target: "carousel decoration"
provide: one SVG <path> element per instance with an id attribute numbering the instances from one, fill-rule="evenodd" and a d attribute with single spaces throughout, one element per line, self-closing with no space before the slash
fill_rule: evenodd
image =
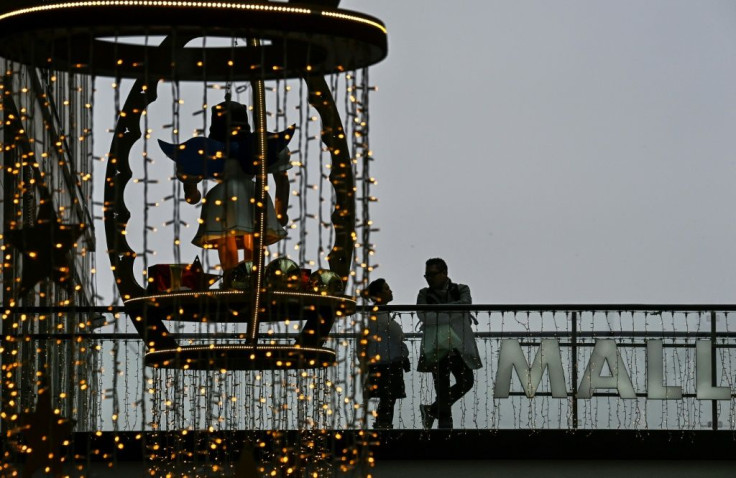
<path id="1" fill-rule="evenodd" d="M 136 80 L 120 112 L 109 153 L 105 192 L 105 230 L 115 279 L 127 311 L 148 348 L 145 363 L 155 367 L 210 369 L 244 369 L 322 367 L 334 362 L 334 351 L 321 347 L 335 318 L 353 314 L 355 301 L 341 294 L 327 294 L 309 287 L 269 286 L 264 248 L 279 239 L 279 197 L 274 210 L 267 190 L 269 159 L 288 156 L 289 130 L 269 138 L 266 128 L 265 81 L 300 77 L 308 88 L 310 101 L 323 120 L 322 140 L 333 158 L 330 178 L 336 197 L 332 220 L 335 230 L 335 243 L 329 258 L 330 270 L 344 282 L 348 279 L 355 242 L 355 185 L 347 141 L 324 75 L 362 68 L 381 60 L 386 55 L 386 32 L 382 24 L 372 17 L 347 11 L 314 4 L 265 2 L 94 1 L 38 5 L 6 13 L 0 19 L 13 37 L 4 50 L 11 57 L 18 50 L 33 56 L 17 59 L 56 68 L 71 67 L 74 71 Z M 206 229 L 198 239 L 201 247 L 219 247 L 225 277 L 219 290 L 166 291 L 152 294 L 136 280 L 133 267 L 137 255 L 126 241 L 126 226 L 132 215 L 123 194 L 131 175 L 129 151 L 142 138 L 141 118 L 157 97 L 157 85 L 162 78 L 178 81 L 248 81 L 252 87 L 253 131 L 241 129 L 248 124 L 242 105 L 226 100 L 213 115 L 213 131 L 208 138 L 196 138 L 177 146 L 162 144 L 162 150 L 177 163 L 177 177 L 183 182 L 188 201 L 194 201 L 197 180 L 214 177 L 223 181 L 202 209 L 215 207 L 214 202 L 227 201 L 226 215 L 233 215 L 252 224 L 226 224 L 222 237 Z M 245 322 L 248 329 L 242 343 L 182 345 L 173 339 L 165 324 L 169 321 Z M 272 345 L 259 342 L 259 325 L 267 321 L 306 320 L 306 324 L 295 344 Z M 246 262 L 252 262 L 246 288 L 233 288 L 232 277 L 240 261 L 231 259 L 238 249 L 246 249 Z M 109 41 L 113 37 L 163 35 L 161 44 L 136 46 Z M 224 37 L 242 40 L 238 45 L 193 47 L 186 44 L 204 37 Z M 22 42 L 41 29 L 48 44 L 29 53 L 21 48 Z M 223 197 L 233 184 L 242 196 Z M 218 212 L 211 212 L 206 220 L 215 225 Z M 191 169 L 199 159 L 199 170 Z"/>
<path id="2" fill-rule="evenodd" d="M 145 359 L 150 366 L 192 369 L 251 369 L 324 367 L 334 362 L 334 351 L 322 347 L 335 319 L 354 313 L 355 300 L 341 294 L 326 294 L 289 279 L 291 273 L 308 273 L 297 266 L 292 270 L 279 259 L 267 266 L 264 255 L 265 247 L 283 238 L 288 194 L 289 144 L 294 128 L 275 134 L 266 132 L 264 84 L 268 79 L 303 78 L 323 123 L 323 139 L 333 157 L 330 180 L 337 196 L 334 211 L 335 242 L 329 260 L 331 270 L 343 281 L 348 280 L 355 240 L 354 183 L 346 138 L 322 75 L 368 66 L 385 56 L 385 30 L 377 20 L 359 14 L 305 6 L 262 4 L 174 2 L 168 9 L 176 17 L 175 28 L 146 23 L 140 33 L 158 32 L 167 35 L 159 46 L 130 51 L 123 60 L 106 64 L 118 77 L 129 75 L 136 80 L 120 114 L 109 155 L 105 195 L 106 235 L 115 277 L 127 310 L 149 349 Z M 176 163 L 176 177 L 182 182 L 188 203 L 199 202 L 198 182 L 205 178 L 221 181 L 203 199 L 201 225 L 193 242 L 203 248 L 218 248 L 223 276 L 220 290 L 199 289 L 151 294 L 134 279 L 133 264 L 136 256 L 124 237 L 130 215 L 123 192 L 130 177 L 129 151 L 139 138 L 141 117 L 156 97 L 157 82 L 162 78 L 190 81 L 249 81 L 253 92 L 253 127 L 251 132 L 246 107 L 229 98 L 213 108 L 209 137 L 196 137 L 178 145 L 160 142 L 162 151 Z M 173 339 L 165 324 L 169 321 L 244 322 L 248 327 L 242 343 L 181 345 Z M 274 345 L 259 341 L 259 326 L 262 322 L 287 320 L 307 322 L 294 344 Z M 241 46 L 184 48 L 189 41 L 205 36 L 221 36 L 225 31 L 231 37 L 244 39 Z M 96 58 L 79 61 L 105 70 L 104 59 L 95 48 Z M 275 208 L 267 189 L 269 171 L 276 181 Z M 157 2 L 142 2 L 145 8 L 159 9 Z M 245 250 L 242 264 L 238 258 L 238 250 Z M 151 14 L 144 17 L 157 20 L 161 15 Z M 203 16 L 212 17 L 212 22 L 202 22 Z M 120 7 L 122 16 L 132 9 Z"/>
<path id="3" fill-rule="evenodd" d="M 85 306 L 100 324 L 95 280 L 108 273 L 123 313 L 110 319 L 112 336 L 126 328 L 125 317 L 141 339 L 143 355 L 136 355 L 141 414 L 134 425 L 145 431 L 194 431 L 212 433 L 223 423 L 247 429 L 267 428 L 274 448 L 266 453 L 261 438 L 249 438 L 255 454 L 228 449 L 225 460 L 251 471 L 255 455 L 263 473 L 264 453 L 288 474 L 309 468 L 307 456 L 329 457 L 324 430 L 331 423 L 353 422 L 358 405 L 333 406 L 344 389 L 326 376 L 340 354 L 330 333 L 334 324 L 345 324 L 356 310 L 355 291 L 365 282 L 370 263 L 369 222 L 355 205 L 373 200 L 360 181 L 369 182 L 367 145 L 367 69 L 387 55 L 386 27 L 369 15 L 338 8 L 339 0 L 285 1 L 92 0 L 75 2 L 26 0 L 0 7 L 0 57 L 7 66 L 3 86 L 3 134 L 5 189 L 12 183 L 18 189 L 5 195 L 3 250 L 6 254 L 4 293 L 4 330 L 17 330 L 17 340 L 3 344 L 3 410 L 45 410 L 46 401 L 65 418 L 46 450 L 50 455 L 76 422 L 75 430 L 95 430 L 105 420 L 116 433 L 123 428 L 117 377 L 127 362 L 128 347 L 81 335 L 94 326 L 73 308 Z M 161 213 L 146 193 L 155 183 L 170 186 L 172 211 Z M 240 416 L 218 416 L 210 409 L 258 396 Z M 94 264 L 94 221 L 102 221 L 97 251 L 109 255 L 110 272 Z M 274 410 L 295 410 L 283 421 L 276 412 L 262 420 L 267 375 Z M 311 183 L 307 180 L 308 153 L 318 143 L 320 177 Z M 24 351 L 42 339 L 68 351 L 69 362 L 57 367 L 67 356 L 39 346 L 37 358 Z M 149 456 L 171 462 L 171 446 L 149 439 Z M 199 394 L 186 405 L 196 410 L 192 418 L 168 411 L 172 402 L 181 406 L 193 389 Z M 164 222 L 174 241 L 148 240 L 158 221 Z M 318 254 L 305 248 L 308 218 L 319 241 Z M 74 170 L 77 163 L 92 164 L 96 158 L 104 165 L 104 180 L 86 167 Z M 305 434 L 294 438 L 281 432 L 289 419 Z M 109 143 L 104 139 L 103 117 L 115 117 Z M 97 407 L 110 417 L 83 419 L 84 411 Z M 188 126 L 180 110 L 185 102 L 195 108 Z M 186 445 L 176 444 L 177 460 L 192 457 Z M 107 367 L 115 371 L 110 383 L 94 375 Z M 28 378 L 20 376 L 30 362 L 41 371 Z M 318 210 L 308 210 L 312 190 L 319 194 Z M 64 377 L 49 379 L 48 393 L 39 393 L 45 374 Z M 52 338 L 51 332 L 63 332 L 73 339 L 66 342 Z M 352 451 L 340 460 L 346 467 L 357 460 Z M 112 102 L 99 93 L 112 83 Z M 167 123 L 157 132 L 149 123 L 155 119 Z M 50 307 L 50 316 L 39 315 L 39 306 Z M 191 135 L 182 131 L 199 121 Z M 317 132 L 309 131 L 311 121 L 320 125 Z M 299 97 L 285 98 L 293 88 Z M 277 324 L 288 333 L 274 333 Z M 56 474 L 59 464 L 48 463 Z"/>

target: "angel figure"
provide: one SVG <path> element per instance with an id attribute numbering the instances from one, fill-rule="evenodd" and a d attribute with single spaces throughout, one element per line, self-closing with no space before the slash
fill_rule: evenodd
<path id="1" fill-rule="evenodd" d="M 229 288 L 232 282 L 233 272 L 240 262 L 239 249 L 244 251 L 243 261 L 252 261 L 254 253 L 254 235 L 256 231 L 256 209 L 254 200 L 257 196 L 255 178 L 258 173 L 255 164 L 257 157 L 257 135 L 251 131 L 246 107 L 239 103 L 228 100 L 212 108 L 212 119 L 208 137 L 195 137 L 179 145 L 171 144 L 158 140 L 163 153 L 176 162 L 176 177 L 183 182 L 186 201 L 191 204 L 197 204 L 202 197 L 197 184 L 204 179 L 214 179 L 219 182 L 203 198 L 198 230 L 191 243 L 203 248 L 217 248 L 221 267 L 223 271 L 223 288 Z M 296 128 L 293 124 L 283 132 L 267 134 L 267 170 L 275 181 L 275 205 L 267 193 L 266 198 L 266 217 L 264 245 L 273 244 L 286 236 L 287 212 L 290 191 L 287 170 L 291 168 L 288 145 Z"/>

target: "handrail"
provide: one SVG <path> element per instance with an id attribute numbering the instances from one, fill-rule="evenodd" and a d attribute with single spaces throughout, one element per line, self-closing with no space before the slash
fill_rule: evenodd
<path id="1" fill-rule="evenodd" d="M 552 311 L 559 312 L 615 312 L 629 311 L 646 312 L 708 312 L 712 311 L 727 312 L 736 312 L 736 304 L 438 304 L 393 305 L 379 306 L 377 310 L 391 312 L 442 311 L 508 312 L 530 312 L 539 311 L 548 312 Z M 66 312 L 83 313 L 124 313 L 124 307 L 119 305 L 97 306 L 49 306 L 45 307 L 29 306 L 8 307 L 4 309 L 10 312 L 21 313 L 62 313 Z M 358 311 L 367 312 L 373 309 L 373 304 L 359 304 Z"/>
<path id="2" fill-rule="evenodd" d="M 458 408 L 463 426 L 480 429 L 507 430 L 512 428 L 582 430 L 627 429 L 717 430 L 734 427 L 736 384 L 732 378 L 736 363 L 736 304 L 510 304 L 416 305 L 400 304 L 377 308 L 400 316 L 413 368 L 421 352 L 422 331 L 415 329 L 422 313 L 454 311 L 473 314 L 481 322 L 474 332 L 484 366 L 474 373 L 476 382 L 471 395 Z M 144 369 L 139 357 L 144 345 L 138 334 L 121 328 L 118 333 L 109 325 L 102 328 L 87 327 L 76 333 L 41 333 L 21 334 L 33 347 L 38 343 L 77 341 L 97 355 L 92 361 L 118 373 L 124 372 L 130 383 L 140 383 L 140 376 L 153 377 L 157 380 L 167 376 Z M 558 361 L 564 368 L 564 396 L 552 391 L 548 371 L 540 383 L 521 388 L 518 372 L 512 372 L 513 382 L 506 394 L 494 395 L 495 381 L 501 368 L 501 348 L 509 344 L 522 347 L 528 367 L 551 339 L 562 350 Z M 595 349 L 610 338 L 615 342 L 633 382 L 633 392 L 622 400 L 618 390 L 596 389 L 593 396 L 578 397 L 578 390 Z M 373 305 L 365 304 L 354 317 L 340 322 L 328 339 L 337 352 L 336 365 L 326 372 L 328 379 L 340 385 L 347 397 L 359 397 L 360 382 L 347 379 L 355 360 L 360 324 L 375 312 Z M 420 428 L 419 404 L 432 402 L 431 377 L 414 369 L 406 376 L 407 398 L 398 404 L 404 429 Z M 113 320 L 119 324 L 129 321 L 122 306 L 50 307 L 4 308 L 3 313 L 47 314 L 104 315 L 109 323 L 111 314 L 121 314 Z M 203 330 L 183 329 L 171 334 L 176 340 L 235 342 L 244 338 L 239 330 Z M 648 373 L 651 366 L 663 374 L 662 386 L 679 388 L 678 401 L 662 401 L 649 395 Z M 731 399 L 702 397 L 700 373 L 704 371 L 710 375 L 709 385 L 720 389 L 731 388 Z M 122 396 L 128 392 L 106 375 L 98 380 L 105 393 Z M 280 343 L 295 339 L 297 333 L 290 328 L 276 327 L 267 336 Z M 665 354 L 662 364 L 647 361 L 652 342 Z M 198 380 L 199 374 L 183 375 L 179 379 L 185 384 Z M 703 346 L 708 341 L 710 360 L 701 362 Z M 244 416 L 242 426 L 257 428 L 261 425 Z M 248 383 L 251 378 L 235 375 L 224 379 Z M 115 425 L 106 419 L 99 422 L 102 430 Z M 98 414 L 103 405 L 95 404 L 89 409 Z M 142 415 L 130 412 L 134 420 L 142 420 Z M 528 387 L 536 398 L 528 398 Z"/>
<path id="3" fill-rule="evenodd" d="M 379 306 L 378 310 L 393 312 L 436 311 L 446 310 L 461 311 L 496 312 L 505 312 L 558 311 L 562 312 L 567 311 L 587 312 L 594 311 L 623 311 L 662 312 L 666 311 L 683 312 L 736 311 L 736 304 L 438 304 L 417 304 L 415 305 L 393 305 Z M 370 309 L 372 305 L 359 306 L 359 309 L 365 308 Z"/>

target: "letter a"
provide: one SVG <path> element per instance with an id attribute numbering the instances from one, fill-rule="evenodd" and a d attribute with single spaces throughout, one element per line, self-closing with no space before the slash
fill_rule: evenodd
<path id="1" fill-rule="evenodd" d="M 610 339 L 601 339 L 596 341 L 594 348 L 580 384 L 578 391 L 577 398 L 586 399 L 591 398 L 594 389 L 617 389 L 621 398 L 636 398 L 631 380 L 626 370 L 625 365 L 617 349 L 615 342 Z M 611 376 L 602 377 L 601 373 L 606 362 L 608 363 L 611 372 Z"/>

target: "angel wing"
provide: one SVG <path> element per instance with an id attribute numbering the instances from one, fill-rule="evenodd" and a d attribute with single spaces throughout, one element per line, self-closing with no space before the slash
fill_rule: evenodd
<path id="1" fill-rule="evenodd" d="M 226 145 L 221 142 L 204 137 L 194 137 L 179 145 L 173 144 L 158 140 L 159 145 L 164 154 L 175 162 L 177 166 L 177 174 L 206 178 L 216 178 L 220 176 L 223 170 L 226 150 Z"/>
<path id="2" fill-rule="evenodd" d="M 244 171 L 249 174 L 256 174 L 254 159 L 256 149 L 255 134 L 249 133 L 229 141 L 229 153 L 225 143 L 205 137 L 194 137 L 178 145 L 158 140 L 159 146 L 165 155 L 176 162 L 178 174 L 203 178 L 217 178 L 221 176 L 224 166 L 224 161 L 227 155 L 237 158 Z M 267 165 L 272 164 L 278 160 L 278 155 L 288 144 L 294 135 L 295 125 L 292 125 L 285 130 L 275 133 L 267 133 Z"/>

